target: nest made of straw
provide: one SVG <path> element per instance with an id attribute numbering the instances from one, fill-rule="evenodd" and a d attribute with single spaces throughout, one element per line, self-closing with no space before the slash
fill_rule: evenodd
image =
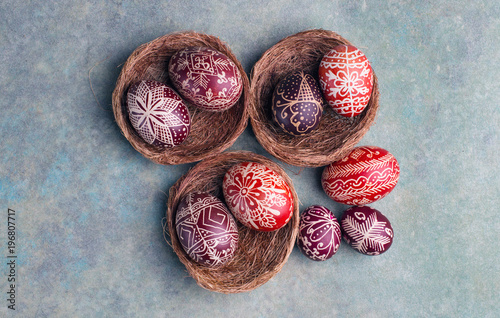
<path id="1" fill-rule="evenodd" d="M 373 89 L 369 103 L 361 114 L 353 118 L 347 118 L 336 114 L 329 106 L 325 105 L 319 127 L 308 135 L 300 136 L 292 136 L 286 133 L 278 126 L 273 123 L 271 109 L 272 97 L 275 87 L 281 79 L 285 77 L 293 71 L 302 70 L 310 73 L 317 78 L 319 64 L 323 56 L 335 46 L 341 44 L 350 45 L 350 42 L 334 32 L 320 29 L 314 29 L 295 34 L 283 39 L 266 51 L 253 68 L 251 74 L 251 99 L 249 107 L 250 120 L 254 132 L 259 142 L 269 153 L 286 163 L 297 166 L 310 167 L 320 167 L 342 158 L 354 147 L 365 134 L 374 122 L 379 103 L 379 94 L 377 78 L 373 73 Z"/>
<path id="2" fill-rule="evenodd" d="M 123 134 L 136 150 L 144 156 L 157 163 L 166 165 L 187 163 L 199 161 L 214 154 L 219 153 L 230 147 L 245 129 L 248 121 L 249 85 L 249 80 L 241 64 L 226 44 L 216 37 L 190 31 L 167 34 L 140 46 L 131 54 L 125 63 L 118 78 L 112 97 L 112 103 L 115 119 Z M 223 112 L 210 112 L 201 110 L 185 101 L 191 115 L 191 131 L 184 143 L 172 148 L 164 148 L 148 144 L 136 133 L 129 120 L 126 103 L 126 97 L 127 91 L 131 84 L 141 80 L 155 80 L 166 84 L 173 88 L 170 82 L 168 72 L 168 64 L 171 56 L 179 50 L 190 46 L 206 46 L 223 53 L 235 63 L 241 74 L 243 85 L 243 90 L 239 101 L 231 108 Z"/>
<path id="3" fill-rule="evenodd" d="M 227 152 L 205 159 L 193 167 L 170 188 L 166 218 L 168 227 L 164 229 L 166 234 L 170 237 L 170 244 L 189 273 L 201 287 L 213 291 L 224 293 L 236 293 L 250 291 L 260 286 L 268 281 L 280 271 L 293 249 L 298 231 L 299 219 L 299 202 L 291 180 L 280 166 L 271 160 L 248 151 L 240 151 L 236 152 Z M 235 256 L 228 264 L 215 268 L 208 268 L 193 261 L 185 252 L 179 242 L 175 227 L 175 217 L 178 204 L 184 196 L 193 191 L 199 191 L 208 192 L 222 199 L 222 180 L 227 170 L 235 164 L 246 161 L 257 162 L 263 164 L 277 172 L 287 182 L 293 195 L 294 203 L 294 213 L 290 221 L 281 229 L 271 232 L 262 232 L 250 229 L 238 222 L 239 241 Z"/>

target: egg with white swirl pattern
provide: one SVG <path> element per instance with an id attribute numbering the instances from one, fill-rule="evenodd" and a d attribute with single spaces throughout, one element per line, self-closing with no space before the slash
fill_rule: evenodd
<path id="1" fill-rule="evenodd" d="M 341 232 L 339 223 L 336 218 L 330 210 L 323 206 L 314 205 L 307 208 L 301 215 L 299 225 L 299 230 L 297 242 L 298 245 L 303 254 L 314 261 L 324 261 L 330 258 L 338 251 L 341 240 Z"/>
<path id="2" fill-rule="evenodd" d="M 272 112 L 273 120 L 281 127 L 284 132 L 295 136 L 308 134 L 319 126 L 323 111 L 323 101 L 321 91 L 317 82 L 313 76 L 302 71 L 296 71 L 283 78 L 277 85 L 274 91 L 272 101 Z"/>

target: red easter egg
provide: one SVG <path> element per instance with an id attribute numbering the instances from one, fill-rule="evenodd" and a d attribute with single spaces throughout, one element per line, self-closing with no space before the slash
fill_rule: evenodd
<path id="1" fill-rule="evenodd" d="M 182 143 L 187 137 L 190 131 L 190 115 L 188 109 L 178 94 L 171 88 L 161 82 L 153 81 L 140 81 L 132 85 L 129 89 L 127 95 L 127 104 L 130 122 L 140 137 L 148 143 L 169 148 L 173 147 Z"/>
<path id="2" fill-rule="evenodd" d="M 341 224 L 344 240 L 352 247 L 363 254 L 370 255 L 378 255 L 387 251 L 392 244 L 394 235 L 392 227 L 388 219 L 382 213 L 375 209 L 365 206 L 354 206 L 345 211 L 341 219 Z"/>
<path id="3" fill-rule="evenodd" d="M 184 98 L 193 104 L 207 111 L 223 111 L 229 109 L 239 100 L 243 87 L 240 71 L 234 62 L 222 53 L 208 47 L 187 47 L 177 52 L 171 57 L 168 68 L 170 78 L 175 87 Z"/>
<path id="4" fill-rule="evenodd" d="M 347 117 L 353 117 L 360 114 L 368 104 L 373 87 L 373 72 L 369 62 L 365 55 L 358 49 L 351 45 L 339 45 L 330 50 L 321 60 L 319 68 L 319 75 L 320 85 L 324 96 L 329 105 L 340 115 Z"/>
<path id="5" fill-rule="evenodd" d="M 210 267 L 216 267 L 221 266 L 229 262 L 233 257 L 238 245 L 238 231 L 236 222 L 222 201 L 208 193 L 194 192 L 186 195 L 179 204 L 177 209 L 175 222 L 177 235 L 182 246 L 185 251 L 193 260 L 202 265 Z"/>
<path id="6" fill-rule="evenodd" d="M 231 167 L 226 173 L 223 180 L 223 192 L 226 203 L 228 207 L 233 214 L 241 223 L 250 228 L 261 231 L 274 231 L 286 225 L 291 218 L 293 213 L 293 197 L 290 189 L 288 185 L 285 181 L 278 173 L 262 164 L 253 162 L 242 162 Z"/>
<path id="7" fill-rule="evenodd" d="M 338 202 L 349 205 L 362 205 L 374 202 L 384 197 L 391 192 L 398 182 L 400 171 L 398 163 L 395 157 L 386 150 L 373 146 L 361 146 L 353 149 L 347 156 L 340 160 L 332 163 L 324 168 L 322 175 L 322 185 L 324 190 L 329 197 Z"/>
<path id="8" fill-rule="evenodd" d="M 314 205 L 307 208 L 301 215 L 299 225 L 299 231 L 297 240 L 297 244 L 304 255 L 313 260 L 318 261 L 323 261 L 332 257 L 337 251 L 340 245 L 341 237 L 341 232 L 339 223 L 331 211 L 325 207 L 317 205 Z"/>

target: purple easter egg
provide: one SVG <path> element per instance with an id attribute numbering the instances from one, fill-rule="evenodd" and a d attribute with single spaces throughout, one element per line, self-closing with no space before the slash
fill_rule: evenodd
<path id="1" fill-rule="evenodd" d="M 208 193 L 197 192 L 193 192 L 186 195 L 179 204 L 177 209 L 175 223 L 178 238 L 184 250 L 195 262 L 208 267 L 216 267 L 221 266 L 229 262 L 233 257 L 238 245 L 238 231 L 235 219 L 230 213 L 228 209 L 223 202 L 216 197 Z"/>
<path id="2" fill-rule="evenodd" d="M 168 68 L 170 79 L 179 93 L 187 100 L 198 107 L 204 110 L 217 112 L 226 110 L 232 107 L 240 98 L 243 88 L 242 78 L 239 70 L 236 64 L 224 54 L 209 47 L 187 47 L 176 52 L 170 59 Z"/>
<path id="3" fill-rule="evenodd" d="M 370 255 L 378 255 L 383 253 L 388 250 L 392 243 L 394 235 L 392 227 L 388 219 L 382 213 L 375 209 L 365 206 L 354 206 L 345 211 L 341 219 L 341 223 L 344 240 L 352 247 L 363 254 Z"/>
<path id="4" fill-rule="evenodd" d="M 276 87 L 273 95 L 272 104 L 272 113 L 274 121 L 287 133 L 291 135 L 305 135 L 316 129 L 319 125 L 323 110 L 323 103 L 322 94 L 319 85 L 312 75 L 299 71 L 290 74 L 281 80 Z"/>
<path id="5" fill-rule="evenodd" d="M 140 137 L 149 144 L 170 148 L 180 144 L 186 139 L 190 131 L 190 115 L 188 109 L 179 95 L 171 88 L 161 82 L 153 81 L 140 81 L 132 85 L 129 89 L 127 95 L 127 103 L 130 122 Z"/>
<path id="6" fill-rule="evenodd" d="M 301 214 L 299 226 L 299 232 L 297 242 L 298 245 L 303 254 L 309 258 L 316 261 L 323 261 L 332 257 L 337 251 L 340 245 L 341 239 L 341 233 L 340 226 L 336 218 L 330 210 L 325 207 L 317 205 L 314 205 L 309 207 Z"/>

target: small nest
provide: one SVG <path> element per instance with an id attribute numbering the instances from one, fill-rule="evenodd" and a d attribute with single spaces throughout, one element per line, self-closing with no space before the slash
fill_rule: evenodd
<path id="1" fill-rule="evenodd" d="M 236 58 L 225 43 L 213 36 L 188 31 L 168 34 L 140 46 L 130 55 L 122 69 L 112 96 L 112 105 L 116 121 L 123 134 L 137 151 L 154 162 L 167 165 L 195 162 L 223 151 L 231 146 L 245 129 L 248 121 L 249 80 L 241 64 Z M 209 112 L 201 110 L 185 101 L 191 115 L 191 131 L 184 143 L 172 148 L 164 148 L 148 144 L 136 133 L 129 120 L 126 102 L 126 94 L 130 85 L 141 80 L 155 80 L 166 84 L 175 89 L 170 81 L 168 73 L 168 64 L 171 56 L 179 50 L 189 46 L 207 46 L 224 54 L 235 63 L 241 74 L 243 85 L 243 90 L 239 101 L 231 108 L 223 112 Z"/>
<path id="2" fill-rule="evenodd" d="M 315 29 L 298 33 L 283 39 L 266 51 L 257 63 L 253 67 L 251 75 L 251 101 L 249 109 L 251 123 L 256 137 L 262 146 L 271 154 L 282 161 L 292 165 L 306 167 L 317 167 L 324 166 L 345 156 L 359 141 L 365 134 L 374 122 L 379 103 L 379 95 L 377 77 L 373 73 L 373 89 L 369 103 L 361 114 L 352 118 L 348 118 L 338 115 L 325 103 L 323 115 L 319 127 L 308 135 L 300 136 L 292 136 L 286 133 L 278 126 L 273 123 L 271 109 L 273 92 L 278 82 L 292 72 L 302 70 L 311 73 L 317 80 L 319 64 L 323 56 L 335 46 L 341 44 L 352 44 L 334 32 L 320 29 Z"/>
<path id="3" fill-rule="evenodd" d="M 246 151 L 227 152 L 205 159 L 192 168 L 171 187 L 169 191 L 168 207 L 166 215 L 168 227 L 164 229 L 166 234 L 170 237 L 170 244 L 181 261 L 186 267 L 189 273 L 201 287 L 212 291 L 229 294 L 250 291 L 264 284 L 279 272 L 287 260 L 294 247 L 299 225 L 299 202 L 291 180 L 280 166 L 265 157 Z M 200 265 L 192 260 L 185 252 L 179 242 L 175 227 L 175 216 L 178 204 L 185 195 L 193 191 L 202 191 L 211 193 L 223 200 L 222 189 L 222 180 L 227 170 L 234 165 L 246 161 L 258 162 L 272 169 L 282 176 L 289 186 L 292 192 L 294 200 L 294 213 L 290 221 L 281 229 L 271 232 L 261 232 L 250 229 L 238 222 L 239 241 L 235 256 L 228 264 L 215 268 L 210 268 Z"/>

